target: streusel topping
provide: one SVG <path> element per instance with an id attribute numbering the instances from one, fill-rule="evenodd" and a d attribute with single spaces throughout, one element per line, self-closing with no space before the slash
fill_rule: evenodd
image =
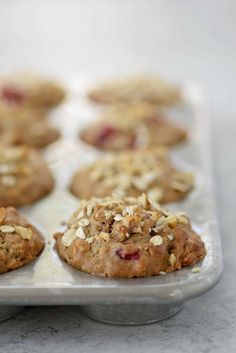
<path id="1" fill-rule="evenodd" d="M 171 213 L 161 208 L 159 204 L 154 204 L 147 198 L 146 194 L 142 194 L 139 198 L 119 198 L 114 196 L 101 199 L 95 198 L 81 201 L 80 206 L 72 216 L 68 223 L 68 229 L 63 233 L 62 242 L 65 247 L 70 246 L 75 239 L 80 238 L 88 243 L 113 241 L 116 242 L 137 242 L 142 238 L 146 240 L 150 245 L 159 246 L 165 243 L 169 243 L 174 240 L 173 229 L 180 225 L 185 225 L 189 223 L 188 219 L 184 213 Z"/>
<path id="2" fill-rule="evenodd" d="M 174 169 L 170 163 L 166 148 L 156 148 L 152 150 L 140 151 L 135 153 L 129 152 L 116 155 L 112 154 L 102 158 L 84 169 L 88 173 L 87 178 L 95 182 L 99 182 L 100 187 L 113 190 L 113 193 L 121 197 L 128 196 L 130 195 L 131 190 L 140 194 L 145 191 L 152 202 L 161 202 L 166 187 L 185 193 L 189 192 L 193 188 L 194 182 L 194 177 L 193 173 L 185 172 L 180 172 Z"/>
<path id="3" fill-rule="evenodd" d="M 0 237 L 6 236 L 8 234 L 12 234 L 12 235 L 16 234 L 20 235 L 23 239 L 27 239 L 28 240 L 32 239 L 32 232 L 31 228 L 20 225 L 13 224 L 6 221 L 7 213 L 6 208 L 2 207 L 0 209 Z"/>

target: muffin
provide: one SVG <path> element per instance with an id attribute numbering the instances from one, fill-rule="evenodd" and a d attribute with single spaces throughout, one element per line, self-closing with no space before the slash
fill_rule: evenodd
<path id="1" fill-rule="evenodd" d="M 0 100 L 0 119 L 7 120 L 7 119 L 11 120 L 13 119 L 18 120 L 37 121 L 46 119 L 46 113 L 44 109 L 35 109 L 31 107 L 27 107 L 7 104 Z"/>
<path id="2" fill-rule="evenodd" d="M 0 101 L 1 101 L 9 105 L 26 106 L 30 107 L 37 108 L 49 109 L 55 107 L 61 103 L 65 97 L 65 92 L 63 88 L 56 82 L 52 80 L 36 74 L 30 73 L 17 73 L 0 78 Z"/>
<path id="3" fill-rule="evenodd" d="M 33 202 L 40 199 L 48 194 L 52 191 L 54 184 L 53 178 L 47 165 L 40 154 L 31 148 L 24 146 L 12 147 L 0 146 L 0 205 L 5 207 L 10 206 L 19 207 Z"/>
<path id="4" fill-rule="evenodd" d="M 38 230 L 22 216 L 12 207 L 6 207 L 8 208 L 1 207 L 0 210 L 0 273 L 2 273 L 19 268 L 28 263 L 33 261 L 40 253 L 44 247 L 44 240 L 42 236 Z"/>
<path id="5" fill-rule="evenodd" d="M 105 197 L 114 194 L 121 197 L 130 196 L 135 197 L 140 196 L 144 191 L 153 202 L 158 202 L 163 203 L 177 201 L 183 199 L 193 189 L 194 183 L 193 173 L 177 171 L 171 163 L 168 156 L 167 149 L 159 147 L 154 149 L 124 152 L 119 154 L 112 154 L 102 157 L 91 164 L 80 168 L 74 175 L 70 186 L 70 190 L 76 197 L 84 199 L 92 197 Z"/>
<path id="6" fill-rule="evenodd" d="M 170 121 L 158 110 L 148 104 L 133 104 L 129 106 L 123 105 L 115 106 L 105 112 L 102 117 L 80 132 L 80 138 L 85 142 L 101 150 L 116 151 L 153 147 L 160 145 L 174 145 L 186 139 L 187 135 L 186 130 L 174 122 Z"/>
<path id="7" fill-rule="evenodd" d="M 144 194 L 138 198 L 127 198 L 121 199 L 113 197 L 98 199 L 83 200 L 68 222 L 66 230 L 55 234 L 56 248 L 61 258 L 75 268 L 93 275 L 115 278 L 147 277 L 160 274 L 165 274 L 194 264 L 204 258 L 206 254 L 205 246 L 200 237 L 194 231 L 186 215 L 179 213 L 170 213 L 151 203 Z"/>
<path id="8" fill-rule="evenodd" d="M 166 106 L 175 105 L 181 101 L 181 93 L 179 88 L 170 84 L 156 75 L 140 75 L 138 76 L 134 76 L 109 80 L 91 89 L 88 93 L 88 98 L 94 102 L 102 104 L 126 103 L 137 102 L 147 102 L 155 105 Z"/>
<path id="9" fill-rule="evenodd" d="M 6 144 L 13 145 L 19 145 L 23 144 L 35 148 L 43 148 L 56 141 L 60 136 L 59 130 L 50 125 L 46 119 L 41 117 L 41 113 L 36 112 L 36 114 L 31 110 L 23 110 L 16 115 L 11 113 L 5 115 L 1 115 L 1 109 L 0 112 L 0 136 L 1 142 Z"/>

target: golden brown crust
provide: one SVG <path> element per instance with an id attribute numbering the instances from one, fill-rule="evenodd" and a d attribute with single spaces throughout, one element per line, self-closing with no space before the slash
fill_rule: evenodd
<path id="1" fill-rule="evenodd" d="M 74 174 L 70 187 L 70 191 L 77 197 L 84 199 L 92 197 L 105 197 L 114 194 L 121 196 L 130 196 L 135 197 L 140 196 L 143 192 L 147 193 L 148 197 L 156 202 L 164 203 L 177 201 L 183 199 L 193 188 L 193 174 L 176 170 L 171 164 L 168 157 L 166 148 L 156 148 L 148 150 L 132 152 L 127 152 L 119 154 L 113 154 L 101 158 L 89 165 L 82 167 L 79 171 Z"/>
<path id="2" fill-rule="evenodd" d="M 153 147 L 160 145 L 174 145 L 186 139 L 187 135 L 186 130 L 177 124 L 169 120 L 161 113 L 159 109 L 148 104 L 134 103 L 130 105 L 117 105 L 105 111 L 99 120 L 93 123 L 82 131 L 80 134 L 80 138 L 85 142 L 102 150 L 115 151 Z"/>
<path id="3" fill-rule="evenodd" d="M 159 77 L 154 75 L 150 76 L 146 76 L 137 76 L 111 80 L 106 82 L 91 89 L 88 93 L 88 98 L 93 101 L 97 103 L 104 104 L 125 103 L 140 102 L 146 102 L 157 105 L 168 105 L 174 105 L 180 102 L 181 98 L 181 94 L 179 88 L 172 85 L 163 80 Z"/>
<path id="4" fill-rule="evenodd" d="M 6 147 L 0 146 L 0 206 L 12 206 L 19 207 L 33 202 L 47 195 L 53 188 L 54 182 L 51 173 L 41 155 L 37 152 L 25 146 L 13 147 Z"/>
<path id="5" fill-rule="evenodd" d="M 119 151 L 133 149 L 148 148 L 163 145 L 170 146 L 181 142 L 185 140 L 187 136 L 186 131 L 172 122 L 170 122 L 165 119 L 160 119 L 154 120 L 150 121 L 143 121 L 143 123 L 136 124 L 132 127 L 126 127 L 118 126 L 111 121 L 99 121 L 92 124 L 86 128 L 80 133 L 80 137 L 84 142 L 102 150 L 113 151 Z"/>
<path id="6" fill-rule="evenodd" d="M 27 108 L 11 107 L 4 106 L 0 104 L 0 135 L 1 143 L 12 145 L 19 145 L 23 144 L 31 147 L 38 148 L 42 148 L 47 146 L 55 141 L 60 137 L 60 133 L 57 129 L 50 125 L 46 117 L 45 112 L 31 109 Z"/>
<path id="7" fill-rule="evenodd" d="M 52 80 L 42 77 L 42 76 L 30 73 L 19 73 L 0 78 L 0 100 L 6 103 L 6 104 L 19 106 L 26 107 L 41 108 L 48 109 L 55 107 L 63 101 L 65 97 L 65 92 L 63 88 L 57 83 Z"/>
<path id="8" fill-rule="evenodd" d="M 1 207 L 0 210 L 0 273 L 3 273 L 12 270 L 16 269 L 34 260 L 40 253 L 44 247 L 44 239 L 38 230 L 17 212 L 14 208 L 10 207 L 5 208 Z"/>
<path id="9" fill-rule="evenodd" d="M 58 233 L 54 235 L 57 250 L 60 256 L 70 265 L 80 270 L 94 275 L 119 278 L 146 277 L 170 272 L 181 269 L 182 267 L 192 265 L 204 258 L 206 251 L 203 243 L 200 238 L 193 230 L 187 217 L 181 214 L 171 214 L 149 203 L 144 195 L 136 200 L 131 198 L 122 200 L 116 198 L 94 199 L 82 202 L 80 207 L 72 216 L 64 233 Z"/>

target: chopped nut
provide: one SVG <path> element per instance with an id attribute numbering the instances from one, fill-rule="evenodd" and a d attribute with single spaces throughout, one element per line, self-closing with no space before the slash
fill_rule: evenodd
<path id="1" fill-rule="evenodd" d="M 110 212 L 105 212 L 105 217 L 107 221 L 112 215 Z"/>
<path id="2" fill-rule="evenodd" d="M 138 200 L 145 209 L 148 205 L 148 201 L 147 196 L 144 192 L 138 199 Z"/>
<path id="3" fill-rule="evenodd" d="M 81 239 L 85 239 L 86 237 L 85 232 L 84 234 L 84 229 L 82 227 L 78 227 L 78 229 L 76 231 L 76 236 L 80 238 Z"/>
<path id="4" fill-rule="evenodd" d="M 15 230 L 17 234 L 21 235 L 22 238 L 28 240 L 32 239 L 32 230 L 29 228 L 24 227 L 20 226 L 15 226 Z"/>
<path id="5" fill-rule="evenodd" d="M 172 228 L 175 228 L 177 224 L 177 220 L 175 215 L 174 214 L 170 214 L 170 216 L 169 214 L 165 220 L 166 224 Z"/>
<path id="6" fill-rule="evenodd" d="M 90 237 L 85 240 L 85 241 L 90 244 L 94 241 L 94 237 Z"/>
<path id="7" fill-rule="evenodd" d="M 70 229 L 68 230 L 64 233 L 64 234 L 62 238 L 62 244 L 67 247 L 71 245 L 74 240 L 75 240 L 77 236 L 76 237 L 76 233 L 74 229 Z"/>
<path id="8" fill-rule="evenodd" d="M 157 235 L 155 236 L 153 236 L 150 240 L 151 243 L 155 246 L 161 246 L 163 244 L 163 240 L 161 236 Z"/>
<path id="9" fill-rule="evenodd" d="M 90 223 L 91 222 L 87 219 L 83 219 L 83 217 L 78 223 L 79 226 L 84 227 L 88 226 Z"/>
<path id="10" fill-rule="evenodd" d="M 83 209 L 81 210 L 80 211 L 77 216 L 77 218 L 78 220 L 84 217 L 84 210 Z"/>
<path id="11" fill-rule="evenodd" d="M 106 241 L 109 241 L 110 239 L 110 235 L 109 234 L 105 232 L 102 232 L 97 235 L 102 239 Z"/>
<path id="12" fill-rule="evenodd" d="M 167 237 L 170 241 L 173 241 L 174 237 L 172 233 L 170 234 L 168 234 Z"/>
<path id="13" fill-rule="evenodd" d="M 171 266 L 175 266 L 174 265 L 176 262 L 176 258 L 173 252 L 169 257 L 169 262 Z"/>
<path id="14" fill-rule="evenodd" d="M 184 216 L 179 216 L 178 219 L 179 223 L 184 224 L 188 224 L 188 219 Z"/>
<path id="15" fill-rule="evenodd" d="M 157 220 L 156 225 L 157 226 L 159 226 L 165 224 L 166 220 L 167 219 L 163 216 L 162 216 Z"/>
<path id="16" fill-rule="evenodd" d="M 1 226 L 0 227 L 0 231 L 3 233 L 13 233 L 15 232 L 15 228 L 13 226 L 7 225 L 3 225 Z"/>
<path id="17" fill-rule="evenodd" d="M 92 214 L 93 210 L 93 207 L 90 203 L 87 207 L 87 215 L 89 218 Z"/>
<path id="18" fill-rule="evenodd" d="M 142 231 L 141 227 L 139 226 L 135 228 L 132 230 L 136 233 L 141 233 Z"/>
<path id="19" fill-rule="evenodd" d="M 123 218 L 121 214 L 116 214 L 114 218 L 115 221 L 121 221 Z"/>
<path id="20" fill-rule="evenodd" d="M 192 268 L 191 272 L 193 273 L 197 273 L 201 272 L 201 268 L 199 267 L 196 267 Z"/>
<path id="21" fill-rule="evenodd" d="M 135 211 L 135 208 L 137 207 L 133 206 L 129 206 L 125 208 L 125 210 L 127 213 L 128 214 L 131 216 L 133 216 Z"/>

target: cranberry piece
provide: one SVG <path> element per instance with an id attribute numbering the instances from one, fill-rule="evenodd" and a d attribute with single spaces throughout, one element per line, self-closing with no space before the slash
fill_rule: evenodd
<path id="1" fill-rule="evenodd" d="M 140 257 L 139 250 L 137 250 L 131 253 L 125 253 L 123 249 L 119 248 L 121 249 L 116 250 L 116 254 L 118 255 L 120 259 L 125 260 L 138 260 Z"/>
<path id="2" fill-rule="evenodd" d="M 136 145 L 136 137 L 135 136 L 131 136 L 128 143 L 128 148 L 131 149 L 135 149 Z"/>
<path id="3" fill-rule="evenodd" d="M 1 94 L 2 98 L 10 104 L 20 104 L 23 102 L 24 98 L 24 96 L 22 92 L 16 88 L 12 87 L 3 87 L 1 91 Z"/>
<path id="4" fill-rule="evenodd" d="M 162 119 L 163 121 L 163 116 L 161 115 L 153 115 L 147 118 L 147 120 L 151 123 L 156 123 L 161 121 Z"/>
<path id="5" fill-rule="evenodd" d="M 101 129 L 98 133 L 96 141 L 96 144 L 99 146 L 103 145 L 105 141 L 115 135 L 117 131 L 116 129 L 110 126 L 105 126 L 101 128 Z"/>

